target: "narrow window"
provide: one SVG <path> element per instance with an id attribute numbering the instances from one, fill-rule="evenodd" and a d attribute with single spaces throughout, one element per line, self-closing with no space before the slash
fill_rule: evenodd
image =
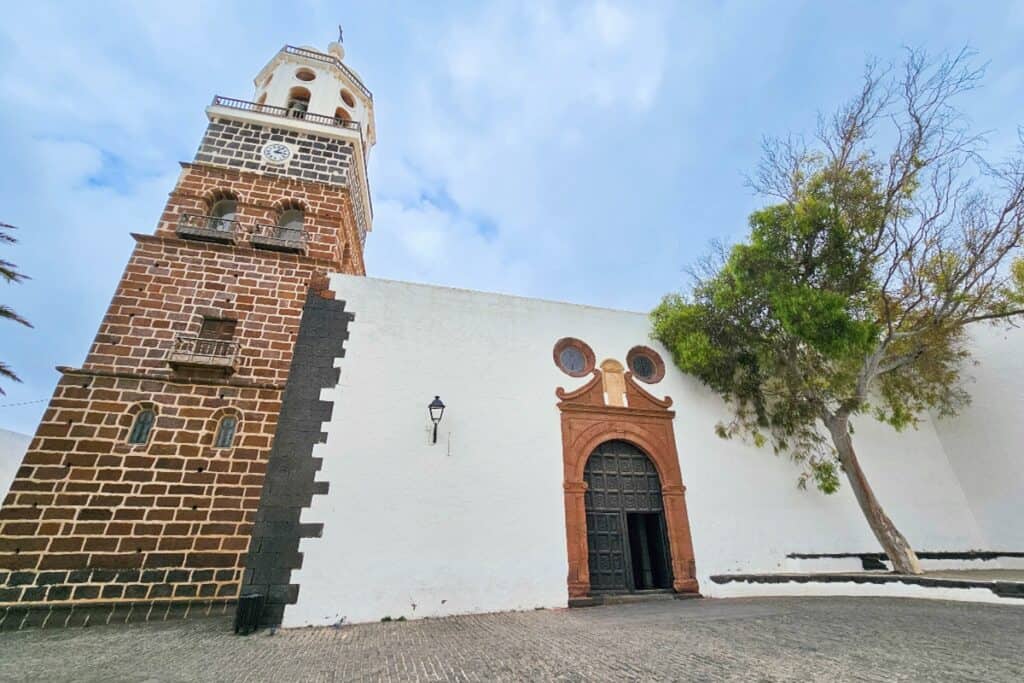
<path id="1" fill-rule="evenodd" d="M 212 230 L 229 233 L 235 231 L 238 205 L 238 196 L 232 191 L 225 189 L 216 189 L 207 200 L 207 227 Z"/>
<path id="2" fill-rule="evenodd" d="M 210 227 L 216 230 L 231 232 L 237 213 L 237 203 L 234 199 L 224 198 L 215 202 L 211 208 Z"/>
<path id="3" fill-rule="evenodd" d="M 337 107 L 334 118 L 337 125 L 342 126 L 347 122 L 352 121 L 351 116 L 343 107 Z"/>
<path id="4" fill-rule="evenodd" d="M 287 107 L 289 115 L 296 118 L 304 118 L 309 107 L 310 97 L 310 92 L 305 88 L 301 87 L 291 88 L 288 96 Z"/>
<path id="5" fill-rule="evenodd" d="M 303 230 L 304 222 L 304 212 L 298 208 L 288 208 L 281 212 L 278 223 L 282 239 L 299 239 Z"/>
<path id="6" fill-rule="evenodd" d="M 129 435 L 128 442 L 131 444 L 143 444 L 147 443 L 155 418 L 155 412 L 147 409 L 140 412 L 136 417 Z"/>
<path id="7" fill-rule="evenodd" d="M 215 448 L 227 448 L 231 447 L 234 437 L 237 425 L 237 418 L 233 416 L 226 416 L 220 420 L 215 440 Z"/>

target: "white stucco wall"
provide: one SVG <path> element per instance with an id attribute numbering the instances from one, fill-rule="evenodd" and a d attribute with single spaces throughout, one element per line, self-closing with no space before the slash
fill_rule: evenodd
<path id="1" fill-rule="evenodd" d="M 31 440 L 30 436 L 16 432 L 0 429 L 0 501 L 2 501 L 8 491 Z"/>
<path id="2" fill-rule="evenodd" d="M 986 549 L 1024 551 L 1024 329 L 1016 328 L 1010 330 L 989 326 L 976 326 L 972 331 L 972 352 L 975 363 L 963 372 L 968 379 L 965 386 L 972 396 L 972 403 L 955 418 L 936 420 L 936 427 L 948 457 L 986 540 Z"/>
<path id="3" fill-rule="evenodd" d="M 674 400 L 676 440 L 687 498 L 699 582 L 704 595 L 716 595 L 716 586 L 706 578 L 716 573 L 772 571 L 786 567 L 786 553 L 876 551 L 877 546 L 847 486 L 834 496 L 796 489 L 797 468 L 787 460 L 738 441 L 723 441 L 714 435 L 714 424 L 730 414 L 718 397 L 671 365 L 669 354 L 650 339 L 647 315 L 476 292 L 340 275 L 331 280 L 335 291 L 354 315 L 337 389 L 323 394 L 336 401 L 326 443 L 317 448 L 325 463 L 319 478 L 330 482 L 330 494 L 315 497 L 303 520 L 326 523 L 323 538 L 303 540 L 304 566 L 292 576 L 300 585 L 299 602 L 285 611 L 285 626 L 374 620 L 565 605 L 567 572 L 560 422 L 555 387 L 576 388 L 588 380 L 565 376 L 552 362 L 552 347 L 560 337 L 579 337 L 593 348 L 598 362 L 611 357 L 624 363 L 628 349 L 643 343 L 658 349 L 669 366 L 665 379 L 649 389 Z M 986 544 L 932 424 L 901 434 L 865 419 L 857 424 L 857 443 L 864 467 L 889 514 L 918 549 L 962 550 Z M 436 393 L 448 405 L 436 447 L 428 444 L 429 423 L 426 407 Z"/>

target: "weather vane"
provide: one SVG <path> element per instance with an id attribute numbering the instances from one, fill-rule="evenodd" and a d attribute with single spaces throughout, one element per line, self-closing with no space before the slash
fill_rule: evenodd
<path id="1" fill-rule="evenodd" d="M 339 43 L 343 43 L 343 32 L 341 24 L 339 24 L 338 27 L 338 41 Z"/>

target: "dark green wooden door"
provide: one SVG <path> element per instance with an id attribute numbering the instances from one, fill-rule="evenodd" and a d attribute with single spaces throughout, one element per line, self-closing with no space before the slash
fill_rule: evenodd
<path id="1" fill-rule="evenodd" d="M 651 563 L 657 563 L 656 571 L 667 575 L 667 541 L 664 537 L 664 522 L 657 523 L 661 543 L 648 544 L 647 538 L 633 539 L 636 552 L 644 552 L 643 557 L 632 557 L 630 546 L 630 526 L 639 528 L 636 523 L 626 523 L 629 513 L 653 513 L 663 520 L 663 513 L 660 478 L 652 463 L 642 451 L 626 441 L 610 441 L 598 446 L 586 463 L 584 477 L 588 486 L 585 498 L 588 546 L 588 560 L 591 592 L 623 592 L 650 587 Z M 644 567 L 643 572 L 636 572 L 634 567 Z"/>

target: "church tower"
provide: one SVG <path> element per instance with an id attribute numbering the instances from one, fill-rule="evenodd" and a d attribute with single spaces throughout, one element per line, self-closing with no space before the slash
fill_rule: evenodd
<path id="1" fill-rule="evenodd" d="M 313 480 L 317 467 L 309 454 L 324 416 L 318 388 L 330 384 L 334 358 L 341 355 L 348 315 L 326 286 L 330 272 L 364 275 L 363 247 L 373 222 L 366 163 L 376 136 L 372 94 L 345 60 L 342 44 L 333 42 L 326 51 L 285 45 L 256 76 L 252 101 L 217 96 L 206 110 L 209 123 L 194 159 L 185 163 L 153 234 L 132 233 L 136 245 L 82 367 L 59 367 L 62 376 L 0 511 L 0 628 L 164 618 L 173 613 L 226 608 L 238 595 L 249 553 L 264 573 L 249 571 L 251 581 L 266 578 L 265 587 L 287 595 L 289 551 L 301 533 L 316 533 L 298 522 L 310 496 L 327 489 Z M 261 498 L 275 501 L 260 518 Z"/>

